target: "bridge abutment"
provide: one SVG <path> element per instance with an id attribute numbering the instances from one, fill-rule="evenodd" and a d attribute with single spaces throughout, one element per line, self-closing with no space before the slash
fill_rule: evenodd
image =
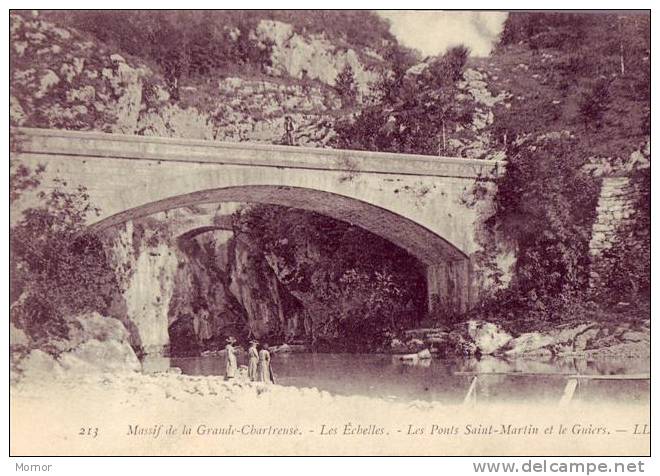
<path id="1" fill-rule="evenodd" d="M 453 315 L 462 314 L 468 311 L 470 307 L 471 267 L 469 259 L 428 265 L 426 269 L 427 283 L 428 309 L 430 315 Z"/>

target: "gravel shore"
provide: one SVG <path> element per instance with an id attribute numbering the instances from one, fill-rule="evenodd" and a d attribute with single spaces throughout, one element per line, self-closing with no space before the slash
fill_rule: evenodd
<path id="1" fill-rule="evenodd" d="M 432 455 L 499 454 L 608 454 L 637 455 L 649 453 L 649 435 L 632 436 L 634 426 L 650 422 L 648 404 L 573 404 L 562 408 L 539 403 L 488 405 L 444 405 L 425 401 L 397 402 L 359 396 L 338 396 L 313 388 L 301 388 L 236 381 L 228 382 L 219 377 L 188 376 L 171 373 L 146 374 L 126 372 L 70 376 L 54 379 L 21 379 L 11 385 L 11 453 L 15 455 L 45 454 L 90 455 L 125 455 L 338 454 L 428 454 Z M 559 434 L 561 424 L 569 433 Z"/>

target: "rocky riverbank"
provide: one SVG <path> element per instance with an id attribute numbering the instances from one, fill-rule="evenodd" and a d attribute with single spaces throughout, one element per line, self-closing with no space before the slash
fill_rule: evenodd
<path id="1" fill-rule="evenodd" d="M 590 360 L 608 358 L 644 360 L 650 358 L 650 320 L 640 322 L 597 323 L 591 322 L 574 325 L 558 326 L 550 330 L 524 333 L 514 337 L 497 324 L 469 320 L 452 328 L 438 327 L 408 330 L 392 340 L 389 348 L 382 351 L 397 354 L 414 362 L 436 358 L 470 357 L 483 360 L 487 357 L 494 362 L 531 361 L 539 363 L 574 357 Z M 119 320 L 93 313 L 66 318 L 66 330 L 61 338 L 50 338 L 44 341 L 38 341 L 10 323 L 11 381 L 16 383 L 24 379 L 65 378 L 100 374 L 106 372 L 140 372 L 143 367 L 132 346 L 130 334 Z M 283 343 L 272 347 L 273 354 L 310 351 L 304 344 Z"/>
<path id="2" fill-rule="evenodd" d="M 612 320 L 604 322 L 587 322 L 561 325 L 541 331 L 526 332 L 514 335 L 495 323 L 472 320 L 452 326 L 440 326 L 407 330 L 391 341 L 389 351 L 402 354 L 418 353 L 428 349 L 432 355 L 442 357 L 468 355 L 490 355 L 510 358 L 531 357 L 543 360 L 558 357 L 582 356 L 593 357 L 650 358 L 650 320 Z"/>

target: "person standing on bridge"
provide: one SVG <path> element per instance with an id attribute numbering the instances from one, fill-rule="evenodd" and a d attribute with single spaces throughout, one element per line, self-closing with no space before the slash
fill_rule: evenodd
<path id="1" fill-rule="evenodd" d="M 293 134 L 294 129 L 294 125 L 291 116 L 286 115 L 284 122 L 284 131 L 285 129 L 284 139 L 285 145 L 294 145 Z"/>
<path id="2" fill-rule="evenodd" d="M 233 345 L 236 341 L 236 339 L 230 336 L 226 340 L 227 343 L 225 348 L 226 352 L 226 379 L 231 379 L 235 377 L 237 373 L 237 363 L 236 352 Z"/>
<path id="3" fill-rule="evenodd" d="M 258 342 L 254 340 L 250 340 L 250 345 L 248 351 L 248 376 L 250 381 L 258 381 L 258 368 L 259 354 L 257 350 L 257 346 Z"/>

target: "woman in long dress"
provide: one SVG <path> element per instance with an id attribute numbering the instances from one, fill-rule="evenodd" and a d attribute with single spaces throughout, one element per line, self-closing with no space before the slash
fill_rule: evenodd
<path id="1" fill-rule="evenodd" d="M 236 352 L 233 345 L 236 341 L 233 337 L 229 337 L 226 341 L 227 343 L 225 348 L 226 350 L 226 379 L 231 379 L 235 377 L 237 372 L 237 363 Z"/>
<path id="2" fill-rule="evenodd" d="M 257 346 L 258 342 L 254 341 L 250 341 L 250 345 L 248 351 L 248 376 L 250 381 L 254 381 L 258 380 L 258 368 L 259 354 L 257 350 Z"/>
<path id="3" fill-rule="evenodd" d="M 258 379 L 259 381 L 267 383 L 272 383 L 271 367 L 270 364 L 271 358 L 268 344 L 263 344 L 262 348 L 259 352 Z"/>

